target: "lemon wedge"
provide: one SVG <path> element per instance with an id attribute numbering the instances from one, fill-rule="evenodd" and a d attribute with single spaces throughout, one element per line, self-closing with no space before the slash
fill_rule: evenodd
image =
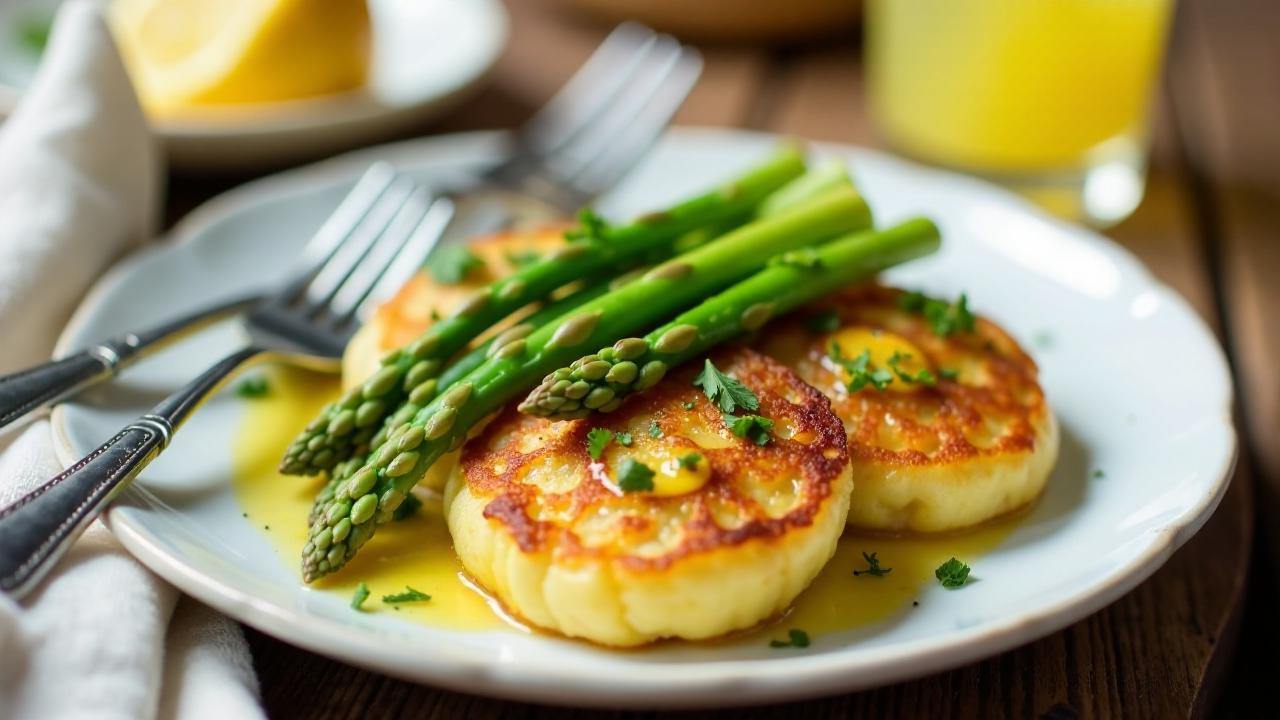
<path id="1" fill-rule="evenodd" d="M 369 18 L 366 0 L 122 0 L 114 0 L 110 10 L 111 25 L 145 108 L 154 113 L 166 114 L 201 106 L 271 102 L 315 96 L 353 89 L 363 84 L 369 60 Z"/>

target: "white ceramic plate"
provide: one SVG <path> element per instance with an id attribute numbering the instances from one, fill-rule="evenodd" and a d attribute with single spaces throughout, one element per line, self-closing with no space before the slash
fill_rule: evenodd
<path id="1" fill-rule="evenodd" d="M 499 0 L 369 0 L 375 40 L 370 78 L 364 89 L 311 99 L 205 111 L 200 117 L 157 120 L 154 130 L 164 142 L 170 162 L 185 168 L 235 168 L 268 165 L 320 156 L 337 148 L 350 147 L 410 127 L 453 107 L 483 80 L 506 46 L 509 20 Z M 14 0 L 0 4 L 0 118 L 10 113 L 35 70 L 40 53 L 23 35 L 47 25 L 60 0 Z"/>
<path id="2" fill-rule="evenodd" d="M 1154 280 L 1130 254 L 1091 232 L 1048 219 L 1018 199 L 983 183 L 852 148 L 824 146 L 818 152 L 848 159 L 882 222 L 922 212 L 938 220 L 946 240 L 939 256 L 890 272 L 889 281 L 946 295 L 967 291 L 977 309 L 994 317 L 1026 343 L 1047 332 L 1053 344 L 1036 351 L 1047 391 L 1065 433 L 1062 456 L 1043 501 L 998 548 L 981 559 L 981 581 L 951 594 L 937 585 L 922 590 L 920 607 L 869 628 L 815 637 L 812 648 L 781 654 L 760 644 L 672 645 L 621 654 L 579 643 L 509 631 L 449 632 L 350 611 L 344 598 L 305 589 L 261 533 L 241 516 L 228 485 L 230 439 L 244 402 L 217 398 L 181 432 L 172 446 L 112 508 L 109 525 L 130 551 L 180 589 L 263 631 L 305 648 L 400 677 L 477 693 L 545 702 L 634 707 L 738 704 L 810 696 L 869 687 L 958 666 L 1046 635 L 1101 608 L 1153 573 L 1210 515 L 1226 488 L 1235 453 L 1228 372 L 1215 339 L 1180 297 Z M 423 178 L 491 161 L 501 145 L 501 135 L 469 133 L 369 150 L 246 185 L 210 202 L 175 229 L 173 242 L 129 258 L 100 283 L 62 338 L 62 351 L 272 280 L 368 161 L 382 157 Z M 226 326 L 134 368 L 120 381 L 54 413 L 64 462 L 89 451 L 148 405 L 236 344 L 237 335 Z M 656 208 L 761 159 L 777 141 L 774 137 L 708 130 L 673 132 L 635 174 L 599 207 L 608 215 Z M 1105 468 L 1106 479 L 1090 478 L 1093 468 Z"/>

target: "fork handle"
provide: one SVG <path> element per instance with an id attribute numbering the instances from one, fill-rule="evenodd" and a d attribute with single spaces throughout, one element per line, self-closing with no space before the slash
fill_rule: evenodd
<path id="1" fill-rule="evenodd" d="M 111 377 L 134 360 L 191 333 L 228 314 L 244 308 L 257 301 L 257 296 L 239 298 L 187 315 L 153 328 L 126 334 L 66 357 L 0 377 L 0 429 L 32 411 Z"/>
<path id="2" fill-rule="evenodd" d="M 122 354 L 115 350 L 119 347 L 114 343 L 106 344 L 6 376 L 0 377 L 0 429 L 43 405 L 112 376 Z"/>
<path id="3" fill-rule="evenodd" d="M 174 433 L 204 400 L 222 386 L 235 371 L 264 350 L 252 345 L 228 356 L 182 388 L 169 396 L 80 461 L 0 511 L 0 590 L 18 598 L 33 588 L 87 525 L 100 514 L 107 502 L 167 447 Z"/>

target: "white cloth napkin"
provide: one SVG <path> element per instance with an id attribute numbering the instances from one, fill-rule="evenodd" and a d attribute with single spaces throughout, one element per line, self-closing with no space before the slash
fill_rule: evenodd
<path id="1" fill-rule="evenodd" d="M 47 359 L 58 332 L 79 299 L 110 262 L 152 231 L 160 194 L 161 162 L 122 64 L 97 8 L 86 0 L 74 0 L 61 7 L 42 66 L 19 108 L 0 130 L 0 295 L 0 373 Z M 92 525 L 43 584 L 20 604 L 0 595 L 0 720 L 99 718 L 261 718 L 247 646 L 238 625 L 179 594 L 132 559 L 100 523 Z M 0 439 L 0 445 L 11 443 L 0 457 L 0 507 L 59 471 L 48 421 L 40 420 Z"/>

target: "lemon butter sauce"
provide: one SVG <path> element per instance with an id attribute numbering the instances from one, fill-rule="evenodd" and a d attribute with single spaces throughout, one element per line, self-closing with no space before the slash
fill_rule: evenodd
<path id="1" fill-rule="evenodd" d="M 835 556 L 785 615 L 730 639 L 736 642 L 759 637 L 761 643 L 783 631 L 779 628 L 801 628 L 812 635 L 839 632 L 864 627 L 906 612 L 934 580 L 934 569 L 953 556 L 971 564 L 1001 543 L 1018 524 L 1018 517 L 988 524 L 969 532 L 936 537 L 866 535 L 846 530 Z M 362 611 L 389 615 L 430 626 L 469 630 L 489 630 L 507 627 L 528 631 L 466 577 L 452 547 L 438 497 L 423 494 L 424 506 L 410 518 L 384 526 L 378 537 L 343 570 L 314 584 L 315 589 L 349 599 L 362 581 L 371 590 Z M 340 391 L 336 377 L 277 367 L 268 373 L 268 391 L 261 397 L 246 399 L 243 417 L 235 442 L 233 487 L 248 522 L 268 536 L 285 564 L 294 568 L 307 535 L 307 514 L 322 479 L 284 476 L 275 471 L 281 451 L 297 431 Z M 381 596 L 403 592 L 408 586 L 432 596 L 429 601 L 395 604 L 382 603 Z M 852 574 L 869 568 L 862 554 L 874 552 L 886 575 Z M 973 573 L 982 576 L 979 563 Z"/>

